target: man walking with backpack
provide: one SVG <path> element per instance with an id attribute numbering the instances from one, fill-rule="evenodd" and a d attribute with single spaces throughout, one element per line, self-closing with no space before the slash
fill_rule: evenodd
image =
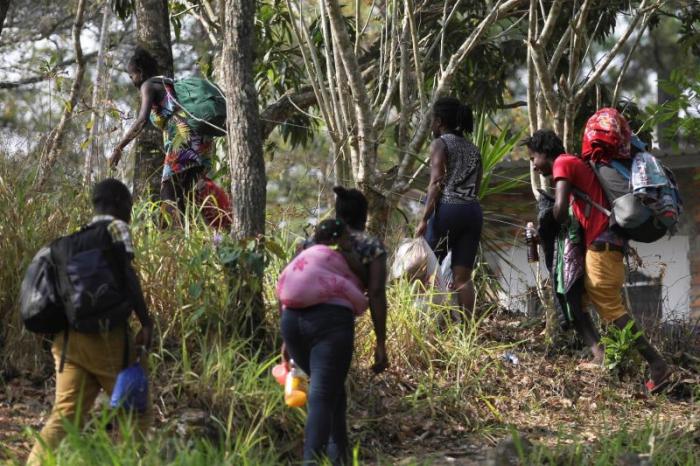
<path id="1" fill-rule="evenodd" d="M 623 329 L 632 319 L 622 301 L 622 291 L 625 279 L 624 256 L 627 245 L 627 240 L 610 227 L 609 217 L 600 209 L 593 207 L 597 205 L 609 210 L 609 203 L 593 168 L 581 158 L 567 154 L 554 154 L 545 150 L 544 142 L 554 138 L 561 147 L 560 139 L 551 130 L 539 130 L 525 142 L 536 171 L 545 176 L 552 176 L 555 186 L 555 201 L 553 212 L 555 219 L 560 223 L 566 223 L 569 218 L 569 205 L 582 228 L 586 250 L 584 284 L 586 293 L 602 319 Z M 630 131 L 625 120 L 618 114 L 612 112 L 604 117 L 607 129 L 605 141 L 599 140 L 594 144 L 594 151 L 587 153 L 598 161 L 604 161 L 613 155 L 619 156 L 621 152 L 629 154 Z M 668 382 L 670 369 L 657 350 L 641 335 L 636 340 L 636 348 L 647 361 L 650 369 L 650 380 L 645 384 L 651 394 L 660 391 Z M 632 331 L 637 334 L 638 330 L 633 322 Z M 599 357 L 593 361 L 602 364 Z"/>
<path id="2" fill-rule="evenodd" d="M 137 347 L 143 352 L 151 345 L 152 325 L 137 275 L 131 263 L 134 251 L 128 225 L 131 217 L 132 201 L 128 188 L 118 180 L 108 179 L 96 184 L 92 194 L 92 201 L 96 214 L 88 225 L 75 234 L 58 239 L 51 244 L 50 256 L 53 262 L 57 300 L 56 308 L 64 307 L 65 319 L 53 342 L 52 351 L 56 365 L 56 389 L 53 409 L 30 454 L 27 465 L 40 464 L 47 451 L 56 448 L 65 434 L 64 421 L 82 425 L 100 390 L 111 393 L 119 373 L 134 360 Z M 135 340 L 136 347 L 132 344 L 127 319 L 134 310 L 142 326 Z M 141 428 L 149 421 L 149 415 L 143 415 L 140 420 Z"/>

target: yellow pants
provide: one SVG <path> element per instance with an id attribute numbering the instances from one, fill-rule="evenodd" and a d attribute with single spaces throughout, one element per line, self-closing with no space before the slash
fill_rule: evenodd
<path id="1" fill-rule="evenodd" d="M 40 434 L 41 441 L 36 442 L 28 458 L 27 465 L 40 465 L 45 454 L 45 447 L 54 450 L 65 436 L 64 421 L 74 422 L 82 426 L 101 388 L 110 396 L 114 387 L 117 376 L 123 368 L 124 362 L 125 328 L 120 326 L 110 331 L 97 334 L 88 334 L 69 331 L 65 363 L 62 372 L 58 372 L 64 343 L 64 333 L 57 334 L 53 341 L 52 350 L 56 367 L 56 384 L 54 405 L 50 415 Z M 144 432 L 150 422 L 151 416 L 150 397 L 149 405 L 145 414 L 139 417 L 139 428 Z M 134 344 L 129 344 L 130 349 L 129 362 L 135 361 Z"/>
<path id="2" fill-rule="evenodd" d="M 585 276 L 584 281 L 587 297 L 595 307 L 600 317 L 607 322 L 612 322 L 628 313 L 623 302 L 622 293 L 625 277 L 625 273 L 622 253 L 618 251 L 597 251 L 587 250 L 585 260 Z"/>

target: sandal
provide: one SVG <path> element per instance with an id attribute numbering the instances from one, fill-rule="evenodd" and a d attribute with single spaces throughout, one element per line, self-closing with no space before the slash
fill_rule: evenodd
<path id="1" fill-rule="evenodd" d="M 650 394 L 658 394 L 669 385 L 670 381 L 670 377 L 672 374 L 672 370 L 669 368 L 664 375 L 658 382 L 650 379 L 644 384 Z"/>

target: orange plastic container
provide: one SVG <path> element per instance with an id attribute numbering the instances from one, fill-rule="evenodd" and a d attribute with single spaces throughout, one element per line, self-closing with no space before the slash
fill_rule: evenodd
<path id="1" fill-rule="evenodd" d="M 290 360 L 291 370 L 286 374 L 285 387 L 285 402 L 288 407 L 301 407 L 305 405 L 307 401 L 308 379 L 307 375 Z"/>

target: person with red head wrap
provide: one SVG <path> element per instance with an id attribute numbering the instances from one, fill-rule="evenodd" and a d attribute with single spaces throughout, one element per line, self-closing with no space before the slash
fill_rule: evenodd
<path id="1" fill-rule="evenodd" d="M 613 108 L 602 108 L 589 118 L 584 129 L 581 156 L 584 161 L 592 160 L 596 162 L 608 162 L 613 159 L 630 159 L 630 151 L 631 132 L 629 124 L 619 111 Z"/>

